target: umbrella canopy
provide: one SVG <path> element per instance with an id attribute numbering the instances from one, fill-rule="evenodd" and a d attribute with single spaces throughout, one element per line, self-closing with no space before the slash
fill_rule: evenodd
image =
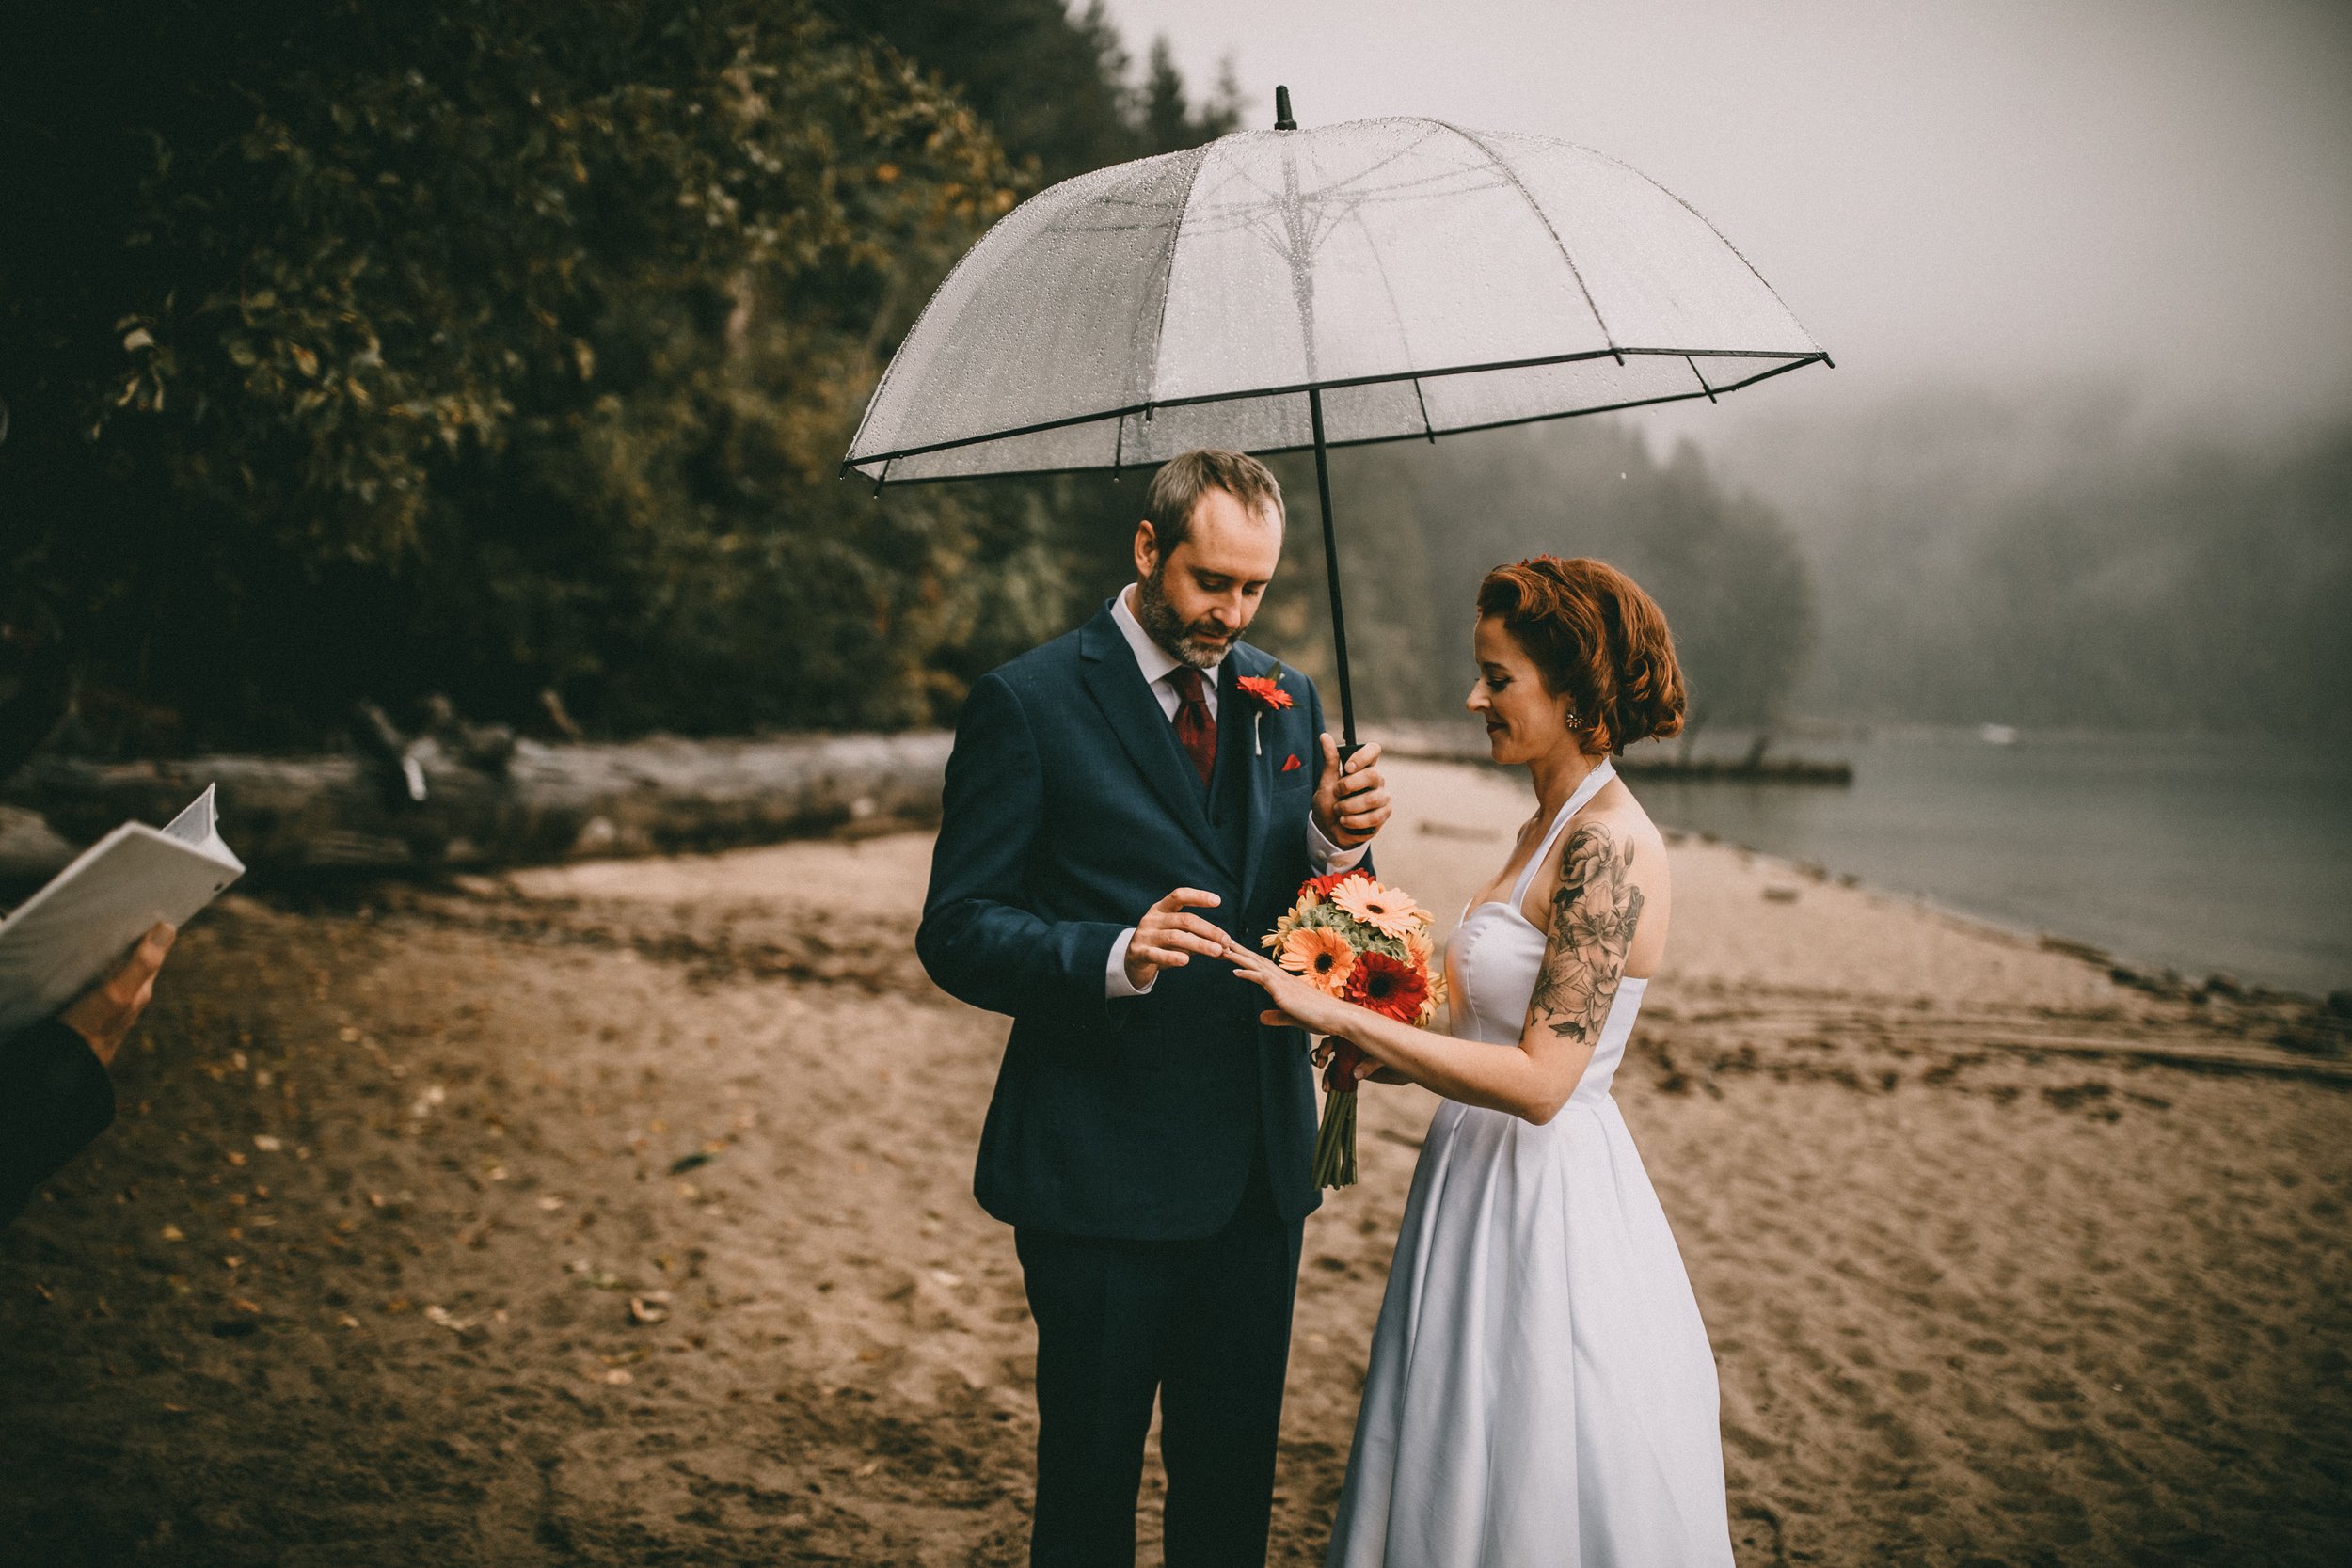
<path id="1" fill-rule="evenodd" d="M 1079 176 L 1041 193 L 993 227 L 943 282 L 884 373 L 843 466 L 884 483 L 1155 465 L 1192 448 L 1314 451 L 1345 741 L 1351 754 L 1357 738 L 1326 450 L 1716 395 L 1827 357 L 1739 253 L 1686 204 L 1623 165 L 1570 143 L 1407 118 L 1372 119 L 1300 133 L 1279 87 L 1277 127 Z"/>
<path id="2" fill-rule="evenodd" d="M 1051 186 L 997 222 L 943 284 L 886 370 L 845 465 L 880 483 L 1150 465 L 1203 445 L 1262 453 L 1414 437 L 1719 394 L 1826 357 L 1741 255 L 1681 200 L 1620 163 L 1567 142 L 1399 117 L 1313 129 L 1235 133 L 1201 147 L 1095 171 Z M 1320 389 L 1325 429 L 1318 443 L 1309 391 Z"/>

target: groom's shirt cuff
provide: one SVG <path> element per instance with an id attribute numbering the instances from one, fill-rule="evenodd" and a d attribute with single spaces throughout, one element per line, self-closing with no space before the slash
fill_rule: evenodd
<path id="1" fill-rule="evenodd" d="M 1106 998 L 1113 1000 L 1134 998 L 1149 994 L 1152 986 L 1136 988 L 1128 980 L 1124 964 L 1131 942 L 1137 931 L 1132 926 L 1119 935 L 1109 952 L 1105 983 Z"/>
<path id="2" fill-rule="evenodd" d="M 1319 876 L 1353 869 L 1363 860 L 1371 845 L 1369 840 L 1351 848 L 1343 849 L 1326 836 L 1311 812 L 1308 817 L 1307 830 L 1310 859 Z M 1115 951 L 1123 958 L 1123 945 Z"/>

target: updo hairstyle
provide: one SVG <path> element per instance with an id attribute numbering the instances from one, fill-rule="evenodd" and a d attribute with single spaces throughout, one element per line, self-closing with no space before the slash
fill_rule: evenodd
<path id="1" fill-rule="evenodd" d="M 1644 738 L 1671 736 L 1682 729 L 1686 693 L 1666 621 L 1655 602 L 1626 575 L 1602 562 L 1545 555 L 1496 568 L 1484 578 L 1476 597 L 1479 614 L 1498 618 L 1536 665 L 1549 693 L 1566 696 L 1587 753 L 1617 752 Z"/>

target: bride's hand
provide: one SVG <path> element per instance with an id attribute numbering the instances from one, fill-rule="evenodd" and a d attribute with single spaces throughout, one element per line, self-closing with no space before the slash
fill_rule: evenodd
<path id="1" fill-rule="evenodd" d="M 1343 1006 L 1309 982 L 1261 955 L 1227 938 L 1225 956 L 1243 978 L 1256 984 L 1266 991 L 1272 1007 L 1261 1014 L 1261 1023 L 1281 1027 L 1298 1027 L 1319 1035 L 1330 1035 L 1343 1021 L 1337 1010 Z"/>
<path id="2" fill-rule="evenodd" d="M 1227 956 L 1243 976 L 1264 988 L 1275 1006 L 1260 1014 L 1260 1022 L 1267 1026 L 1302 1028 L 1319 1036 L 1312 1052 L 1311 1061 L 1319 1069 L 1327 1064 L 1333 1049 L 1332 1033 L 1344 1024 L 1344 1005 L 1273 961 L 1227 939 Z M 1356 1080 L 1398 1085 L 1410 1084 L 1413 1080 L 1366 1056 L 1356 1062 Z"/>
<path id="3" fill-rule="evenodd" d="M 1414 1081 L 1394 1069 L 1386 1067 L 1370 1057 L 1361 1057 L 1357 1062 L 1355 1070 L 1357 1081 L 1400 1085 L 1410 1085 Z M 1311 1063 L 1318 1069 L 1325 1068 L 1331 1057 L 1333 1046 L 1329 1036 L 1318 1038 L 1311 1054 Z M 1262 1015 L 1262 1022 L 1272 1023 L 1280 1016 L 1269 1013 Z"/>

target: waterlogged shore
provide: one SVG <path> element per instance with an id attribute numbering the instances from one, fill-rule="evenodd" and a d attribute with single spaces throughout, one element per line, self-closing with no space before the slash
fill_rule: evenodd
<path id="1" fill-rule="evenodd" d="M 394 887 L 317 907 L 231 900 L 189 929 L 123 1070 L 121 1122 L 0 1241 L 0 1526 L 42 1562 L 1013 1563 L 1024 1560 L 1033 1347 L 1009 1235 L 972 1204 L 969 1165 L 1004 1027 L 931 990 L 910 953 L 930 839 L 905 834 L 685 858 L 571 865 L 430 893 Z M 2352 1264 L 2341 1243 L 2352 1186 L 2352 1065 L 2339 1020 L 2292 999 L 2127 986 L 2077 955 L 1689 838 L 1675 845 L 1675 934 L 1617 1089 L 1682 1246 L 1720 1362 L 1734 1530 L 1742 1563 L 2335 1562 L 2352 1549 Z M 1308 1230 L 1272 1560 L 1318 1562 L 1398 1215 L 1432 1101 L 1419 1090 L 1371 1090 L 1364 1108 L 1362 1185 L 1329 1198 Z M 1510 776 L 1403 762 L 1381 866 L 1450 922 L 1529 808 Z"/>

